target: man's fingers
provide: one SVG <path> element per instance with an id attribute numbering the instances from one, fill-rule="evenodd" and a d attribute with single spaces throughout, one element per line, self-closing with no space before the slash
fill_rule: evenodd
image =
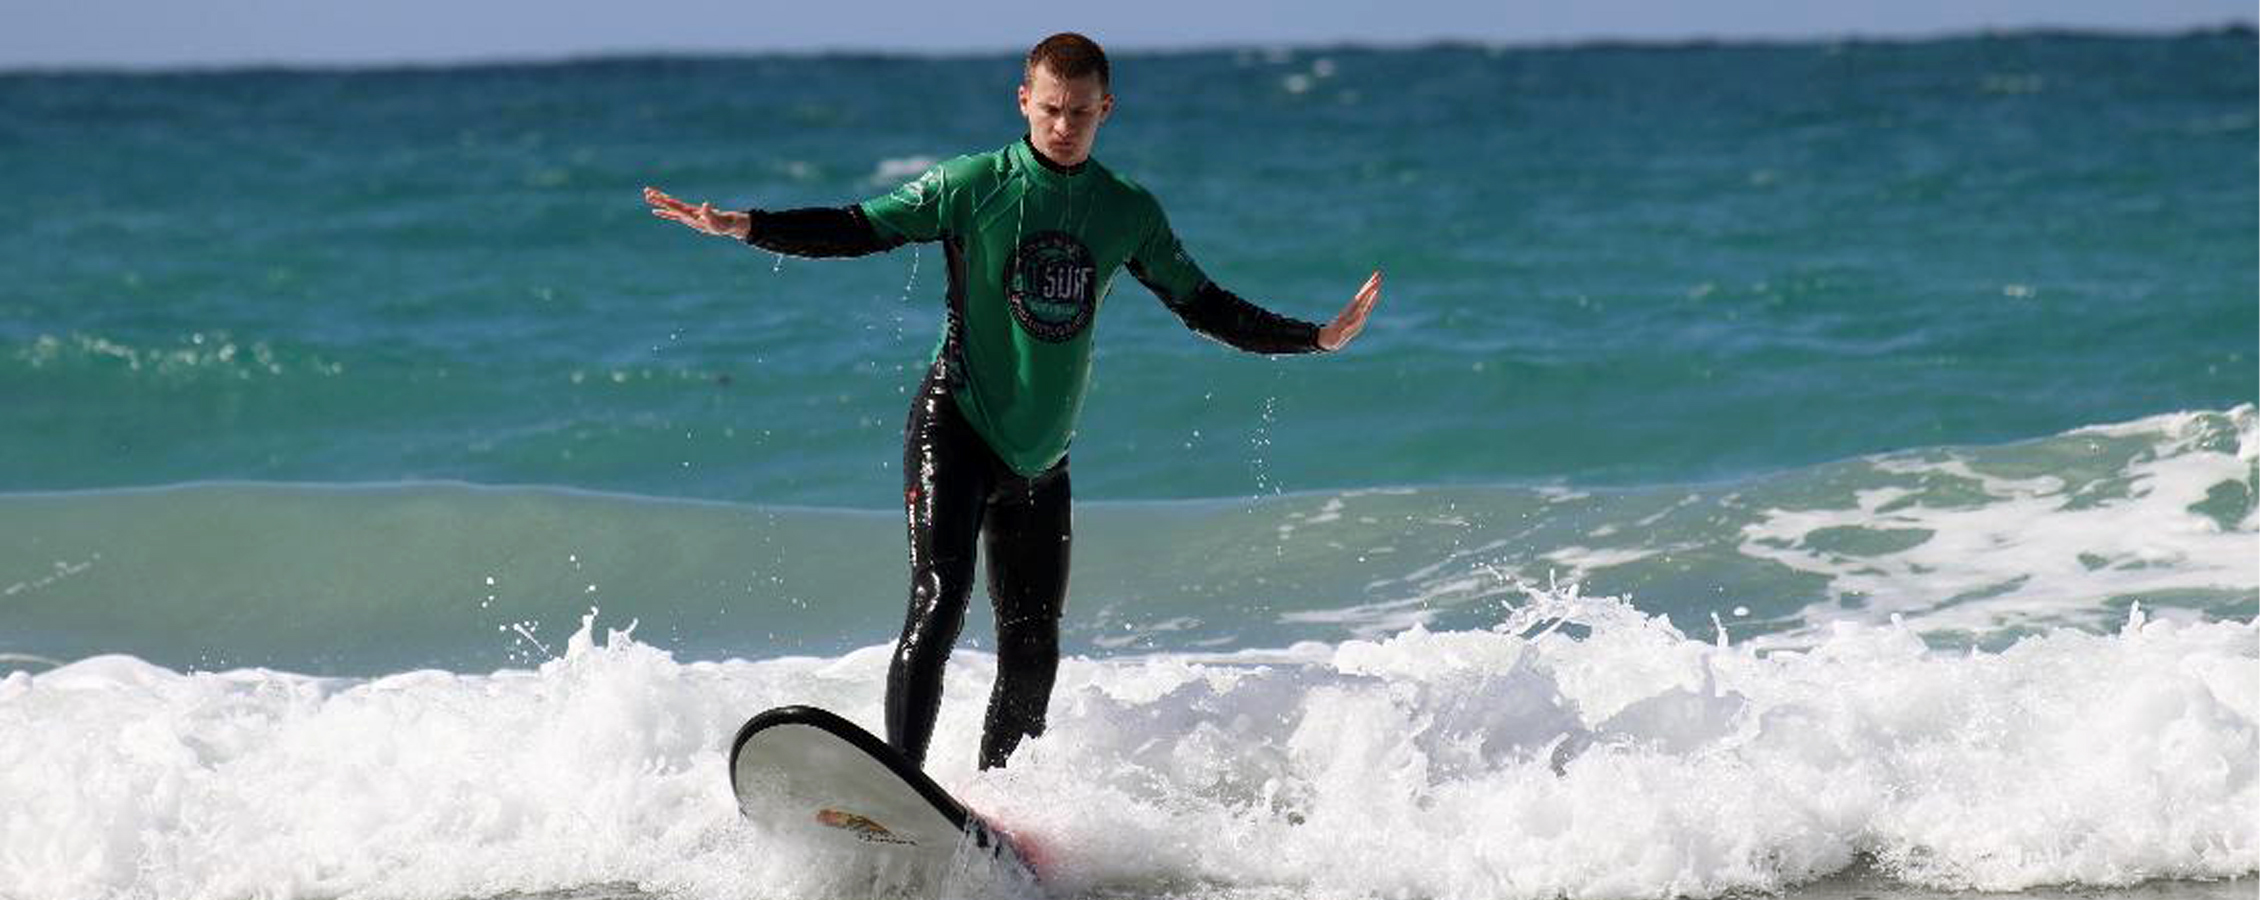
<path id="1" fill-rule="evenodd" d="M 645 192 L 646 201 L 657 207 L 664 207 L 673 211 L 685 213 L 692 212 L 695 208 L 686 203 L 653 188 L 647 188 Z"/>
<path id="2" fill-rule="evenodd" d="M 1381 278 L 1381 274 L 1377 269 L 1367 280 L 1353 296 L 1352 305 L 1370 303 L 1378 294 Z"/>
<path id="3" fill-rule="evenodd" d="M 1337 350 L 1345 346 L 1362 332 L 1372 309 L 1378 302 L 1382 273 L 1376 269 L 1345 306 L 1330 327 L 1334 333 L 1334 339 L 1326 349 Z"/>
<path id="4" fill-rule="evenodd" d="M 654 216 L 681 224 L 694 229 L 709 233 L 715 233 L 714 229 L 694 217 L 668 209 L 655 208 L 651 210 Z"/>
<path id="5" fill-rule="evenodd" d="M 651 204 L 654 215 L 677 222 L 709 234 L 729 235 L 728 221 L 731 213 L 716 208 L 711 201 L 693 205 L 670 196 L 654 187 L 647 186 L 644 190 L 645 200 Z"/>
<path id="6" fill-rule="evenodd" d="M 1362 320 L 1377 302 L 1379 295 L 1379 274 L 1375 273 L 1345 307 L 1339 317 L 1346 322 L 1353 319 Z"/>

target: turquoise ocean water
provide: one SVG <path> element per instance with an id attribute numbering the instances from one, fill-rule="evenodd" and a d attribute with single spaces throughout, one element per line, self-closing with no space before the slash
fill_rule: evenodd
<path id="1" fill-rule="evenodd" d="M 1095 382 L 1074 447 L 1078 540 L 1054 730 L 1001 773 L 973 772 L 990 626 L 975 609 L 935 746 L 940 780 L 1055 845 L 1054 887 L 1070 896 L 1515 898 L 2039 889 L 2247 895 L 2260 864 L 2260 230 L 2254 36 L 2245 31 L 2157 37 L 2021 34 L 1888 43 L 1221 51 L 1122 56 L 1098 157 L 1156 192 L 1192 253 L 1220 283 L 1280 312 L 1322 320 L 1377 266 L 1388 280 L 1372 327 L 1343 355 L 1267 360 L 1197 339 L 1130 278 L 1101 308 Z M 0 897 L 862 896 L 861 875 L 794 873 L 790 853 L 740 823 L 722 786 L 722 743 L 761 706 L 817 701 L 874 726 L 903 595 L 900 424 L 939 327 L 945 263 L 935 246 L 847 262 L 782 259 L 650 218 L 643 185 L 732 207 L 838 204 L 884 192 L 937 159 L 1014 140 L 1015 59 L 792 56 L 354 70 L 0 74 L 0 193 L 19 205 L 0 242 Z"/>

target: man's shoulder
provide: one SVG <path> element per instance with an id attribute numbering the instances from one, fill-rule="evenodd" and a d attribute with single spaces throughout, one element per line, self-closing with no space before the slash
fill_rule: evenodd
<path id="1" fill-rule="evenodd" d="M 1161 214 L 1161 206 L 1156 196 L 1140 182 L 1107 166 L 1095 158 L 1089 161 L 1095 171 L 1091 173 L 1099 179 L 1103 189 L 1112 195 L 1112 199 L 1127 209 L 1143 214 L 1157 215 Z"/>
<path id="2" fill-rule="evenodd" d="M 979 183 L 996 180 L 1006 173 L 1010 165 L 1009 161 L 1001 151 L 992 150 L 964 154 L 944 160 L 932 166 L 928 171 L 929 175 L 935 175 L 952 187 L 969 187 Z"/>
<path id="3" fill-rule="evenodd" d="M 994 154 L 985 152 L 962 155 L 928 164 L 917 176 L 870 203 L 888 202 L 910 208 L 918 208 L 940 201 L 945 195 L 963 192 L 996 180 L 1000 165 Z"/>

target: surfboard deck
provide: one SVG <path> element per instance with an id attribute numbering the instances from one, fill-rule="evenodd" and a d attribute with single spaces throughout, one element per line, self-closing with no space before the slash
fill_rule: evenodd
<path id="1" fill-rule="evenodd" d="M 1008 835 L 977 816 L 885 742 L 837 714 L 812 706 L 785 706 L 756 714 L 741 727 L 731 747 L 729 766 L 732 785 L 741 813 L 765 830 L 879 858 L 882 862 L 938 871 L 984 859 L 1033 882 L 1036 872 Z"/>

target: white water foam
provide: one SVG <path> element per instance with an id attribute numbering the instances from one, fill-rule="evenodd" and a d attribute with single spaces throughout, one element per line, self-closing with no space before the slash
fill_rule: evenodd
<path id="1" fill-rule="evenodd" d="M 1911 629 L 1842 624 L 1807 650 L 1769 652 L 1690 638 L 1619 601 L 1541 592 L 1494 630 L 1427 632 L 1275 652 L 1066 662 L 1049 730 L 999 772 L 971 768 L 993 657 L 963 652 L 952 668 L 930 771 L 969 802 L 1035 842 L 1055 890 L 1169 896 L 1233 893 L 1444 898 L 1655 897 L 1778 889 L 1866 861 L 1917 885 L 2008 890 L 2053 883 L 2120 885 L 2152 878 L 2221 878 L 2260 872 L 2260 622 L 2129 620 L 2115 634 L 2053 631 L 1997 652 L 1933 652 Z M 875 726 L 888 648 L 823 658 L 681 663 L 617 630 L 600 643 L 587 619 L 563 656 L 534 669 L 471 675 L 421 670 L 370 680 L 321 679 L 262 670 L 182 674 L 114 655 L 0 680 L 0 897 L 465 897 L 625 883 L 687 897 L 863 897 L 869 885 L 807 864 L 804 852 L 766 844 L 739 821 L 724 775 L 725 743 L 745 716 L 774 705 L 813 702 Z"/>
<path id="2" fill-rule="evenodd" d="M 2149 443 L 2121 469 L 2092 479 L 2069 480 L 2057 474 L 2019 475 L 1985 471 L 1960 454 L 1902 454 L 1873 459 L 1873 469 L 1923 486 L 1862 489 L 1850 508 L 1772 509 L 1744 528 L 1740 553 L 1827 578 L 1831 600 L 1807 607 L 1803 619 L 1820 625 L 1853 617 L 1873 623 L 1901 615 L 1928 631 L 1982 632 L 2031 625 L 2094 625 L 2108 610 L 2091 599 L 2184 591 L 2251 591 L 2260 588 L 2260 509 L 2248 500 L 2260 483 L 2260 419 L 2249 404 L 2223 413 L 2176 414 L 2070 432 L 2068 444 L 2115 439 Z M 1840 550 L 1817 538 L 1853 530 L 1916 536 L 1913 546 L 1890 552 Z M 2223 522 L 2202 509 L 2220 487 L 2242 484 L 2247 510 L 2237 521 Z"/>

